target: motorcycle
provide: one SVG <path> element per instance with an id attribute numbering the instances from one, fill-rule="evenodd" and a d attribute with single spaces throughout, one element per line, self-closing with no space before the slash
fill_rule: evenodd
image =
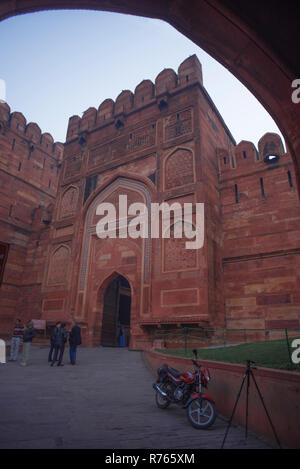
<path id="1" fill-rule="evenodd" d="M 187 417 L 192 426 L 198 429 L 204 429 L 210 427 L 214 423 L 216 416 L 215 403 L 211 398 L 202 392 L 203 387 L 207 388 L 208 384 L 211 379 L 210 374 L 208 369 L 201 369 L 201 365 L 197 360 L 197 351 L 196 348 L 193 352 L 196 359 L 192 359 L 192 363 L 196 366 L 194 372 L 181 372 L 174 369 L 166 364 L 157 370 L 158 374 L 158 380 L 152 385 L 156 392 L 155 398 L 157 406 L 162 409 L 166 409 L 172 403 L 181 405 L 183 409 L 187 409 Z"/>

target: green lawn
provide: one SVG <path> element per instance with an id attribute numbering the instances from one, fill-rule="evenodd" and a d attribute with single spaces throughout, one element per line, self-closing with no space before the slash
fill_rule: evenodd
<path id="1" fill-rule="evenodd" d="M 248 343 L 240 345 L 228 347 L 224 347 L 212 349 L 206 349 L 198 348 L 198 356 L 199 360 L 203 359 L 224 362 L 245 364 L 248 359 L 255 361 L 257 366 L 272 368 L 294 370 L 300 372 L 300 364 L 295 365 L 290 363 L 289 358 L 287 344 L 285 340 L 276 340 L 272 341 Z M 192 349 L 187 349 L 187 351 L 180 349 L 175 350 L 169 349 L 159 350 L 156 351 L 166 354 L 184 357 L 193 357 Z M 295 349 L 291 348 L 291 354 Z M 288 340 L 291 343 L 293 339 Z"/>

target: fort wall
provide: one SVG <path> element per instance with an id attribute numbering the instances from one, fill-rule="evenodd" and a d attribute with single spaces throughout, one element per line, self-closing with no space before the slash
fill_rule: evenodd
<path id="1" fill-rule="evenodd" d="M 74 316 L 81 324 L 85 344 L 98 344 L 100 340 L 106 287 L 118 276 L 122 276 L 131 287 L 131 347 L 136 348 L 151 348 L 156 329 L 189 326 L 226 327 L 230 329 L 267 329 L 299 326 L 299 267 L 300 211 L 292 160 L 278 135 L 269 132 L 261 138 L 257 146 L 244 140 L 237 145 L 222 117 L 203 86 L 201 65 L 196 56 L 190 56 L 176 70 L 164 69 L 153 82 L 144 79 L 133 91 L 123 90 L 115 101 L 106 98 L 98 107 L 87 109 L 82 116 L 71 116 L 65 144 L 54 143 L 50 134 L 42 134 L 37 124 L 27 122 L 21 113 L 12 113 L 6 104 L 0 104 L 0 152 L 2 201 L 0 209 L 1 241 L 4 252 L 9 247 L 1 289 L 1 299 L 3 324 L 9 324 L 16 315 L 41 317 L 51 324 L 59 319 L 69 321 Z M 129 205 L 133 202 L 142 202 L 150 209 L 151 202 L 186 203 L 205 203 L 204 247 L 199 250 L 185 250 L 186 238 L 130 239 L 99 239 L 96 234 L 96 206 L 102 202 L 111 202 L 118 208 L 118 195 L 127 195 Z"/>
<path id="2" fill-rule="evenodd" d="M 63 144 L 54 141 L 49 133 L 42 133 L 38 125 L 34 123 L 27 123 L 25 117 L 19 112 L 11 112 L 9 106 L 5 103 L 0 103 L 0 171 L 1 175 L 0 232 L 0 240 L 5 258 L 5 264 L 1 281 L 0 309 L 1 331 L 5 332 L 12 327 L 15 317 L 19 316 L 23 319 L 34 317 L 40 317 L 40 300 L 41 278 L 49 229 L 49 225 L 57 191 L 58 178 L 63 151 Z"/>

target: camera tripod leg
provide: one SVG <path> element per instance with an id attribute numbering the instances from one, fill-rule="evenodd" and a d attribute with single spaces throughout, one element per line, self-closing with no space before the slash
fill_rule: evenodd
<path id="1" fill-rule="evenodd" d="M 235 404 L 233 409 L 232 414 L 228 423 L 228 424 L 224 438 L 222 444 L 221 449 L 223 449 L 228 433 L 231 426 L 232 422 L 235 412 L 237 406 L 242 390 L 245 380 L 246 376 L 248 376 L 248 371 L 247 371 L 244 376 L 241 384 L 240 389 L 237 396 Z"/>
<path id="2" fill-rule="evenodd" d="M 246 402 L 246 418 L 245 435 L 245 439 L 247 439 L 248 435 L 248 413 L 249 401 L 249 397 L 250 379 L 250 374 L 248 370 L 247 371 L 247 385 Z"/>
<path id="3" fill-rule="evenodd" d="M 263 406 L 268 419 L 272 429 L 274 435 L 278 445 L 281 450 L 281 446 L 280 441 L 277 434 L 274 426 L 271 419 L 266 407 L 265 403 L 262 395 L 257 384 L 255 377 L 251 369 L 250 372 L 253 379 L 256 389 L 258 393 Z"/>

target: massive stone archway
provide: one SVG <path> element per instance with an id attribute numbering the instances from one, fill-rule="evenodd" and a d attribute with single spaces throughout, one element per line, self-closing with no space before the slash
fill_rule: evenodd
<path id="1" fill-rule="evenodd" d="M 278 3 L 255 0 L 250 2 L 226 0 L 200 0 L 196 1 L 170 0 L 162 2 L 158 0 L 124 0 L 120 1 L 108 0 L 21 0 L 0 2 L 0 20 L 19 14 L 42 10 L 57 9 L 87 9 L 117 12 L 162 19 L 166 21 L 192 40 L 232 72 L 256 97 L 271 115 L 283 133 L 295 164 L 299 188 L 300 144 L 300 105 L 292 102 L 292 81 L 296 78 L 300 78 L 300 67 L 298 61 L 297 43 L 299 2 Z"/>
<path id="2" fill-rule="evenodd" d="M 108 181 L 106 185 L 98 188 L 97 192 L 92 195 L 86 211 L 83 215 L 84 226 L 81 247 L 81 262 L 80 260 L 78 287 L 74 283 L 77 300 L 77 311 L 87 324 L 88 330 L 87 344 L 92 345 L 98 345 L 100 341 L 106 290 L 110 283 L 118 276 L 124 277 L 130 285 L 131 294 L 130 329 L 131 345 L 134 345 L 137 337 L 140 333 L 138 325 L 138 321 L 149 314 L 149 295 L 151 271 L 151 238 L 141 239 L 127 239 L 113 238 L 99 239 L 96 230 L 96 225 L 99 218 L 96 214 L 96 207 L 103 202 L 109 202 L 118 207 L 118 198 L 121 193 L 127 195 L 129 204 L 136 201 L 143 202 L 148 210 L 148 216 L 150 216 L 150 206 L 153 196 L 147 184 L 141 179 L 135 179 L 118 174 Z"/>

